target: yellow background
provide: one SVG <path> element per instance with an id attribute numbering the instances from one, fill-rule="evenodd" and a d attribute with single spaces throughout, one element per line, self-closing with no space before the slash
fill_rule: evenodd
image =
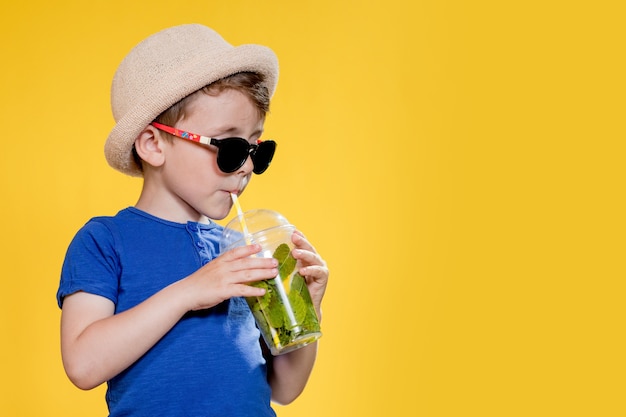
<path id="1" fill-rule="evenodd" d="M 265 132 L 279 142 L 279 153 L 270 171 L 255 180 L 241 200 L 244 209 L 263 207 L 278 210 L 306 233 L 330 265 L 331 279 L 324 305 L 323 337 L 317 366 L 303 395 L 290 406 L 276 408 L 279 416 L 625 416 L 626 369 L 624 332 L 625 174 L 625 13 L 620 1 L 444 1 L 440 0 L 316 1 L 34 1 L 25 0 L 4 5 L 0 15 L 2 143 L 0 149 L 2 296 L 0 315 L 0 416 L 105 416 L 104 387 L 85 393 L 72 386 L 63 373 L 59 351 L 59 316 L 54 297 L 65 249 L 75 232 L 92 216 L 113 214 L 136 201 L 141 182 L 110 170 L 103 157 L 103 143 L 113 125 L 108 96 L 111 77 L 120 60 L 139 40 L 169 25 L 197 22 L 212 26 L 233 44 L 259 43 L 271 46 L 280 58 L 281 76 Z"/>

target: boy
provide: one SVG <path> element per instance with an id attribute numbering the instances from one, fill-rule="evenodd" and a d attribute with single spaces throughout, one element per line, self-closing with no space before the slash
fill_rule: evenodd
<path id="1" fill-rule="evenodd" d="M 269 401 L 285 404 L 294 400 L 304 388 L 315 361 L 317 343 L 277 357 L 268 355 L 243 296 L 261 296 L 264 290 L 246 284 L 276 276 L 278 263 L 273 259 L 252 257 L 261 249 L 254 244 L 218 254 L 218 244 L 222 228 L 209 219 L 224 219 L 232 207 L 230 193 L 241 193 L 253 173 L 260 174 L 268 167 L 276 144 L 260 141 L 266 112 L 277 81 L 278 67 L 274 52 L 260 45 L 231 46 L 212 30 L 202 25 L 181 25 L 156 33 L 137 45 L 120 64 L 113 81 L 111 102 L 116 125 L 105 143 L 105 154 L 111 167 L 129 175 L 143 176 L 143 187 L 136 205 L 120 211 L 115 217 L 94 217 L 79 231 L 68 248 L 57 297 L 62 310 L 61 339 L 63 363 L 70 380 L 81 389 L 90 389 L 108 381 L 106 398 L 111 416 L 275 416 Z M 301 274 L 305 276 L 318 316 L 329 273 L 326 264 L 300 232 L 292 236 Z M 207 145 L 196 142 L 199 135 L 208 138 Z"/>

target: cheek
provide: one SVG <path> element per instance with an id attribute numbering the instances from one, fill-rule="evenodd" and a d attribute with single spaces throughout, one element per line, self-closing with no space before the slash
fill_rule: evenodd
<path id="1" fill-rule="evenodd" d="M 194 162 L 194 170 L 197 172 L 202 172 L 202 177 L 206 180 L 218 181 L 222 177 L 225 175 L 217 166 L 216 157 L 214 153 L 208 153 L 202 157 L 197 158 Z"/>
<path id="2" fill-rule="evenodd" d="M 174 165 L 179 172 L 197 175 L 213 174 L 220 173 L 216 160 L 216 154 L 207 149 L 206 149 L 190 144 L 191 146 L 180 147 L 178 152 L 172 155 L 172 165 Z"/>
<path id="3" fill-rule="evenodd" d="M 216 154 L 206 149 L 194 149 L 192 148 L 170 155 L 166 162 L 168 182 L 176 187 L 180 192 L 189 196 L 200 193 L 210 192 L 219 185 L 224 174 L 218 169 L 216 161 Z"/>

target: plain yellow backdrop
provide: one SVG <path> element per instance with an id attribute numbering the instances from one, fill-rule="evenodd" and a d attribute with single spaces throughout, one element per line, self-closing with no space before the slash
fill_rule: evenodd
<path id="1" fill-rule="evenodd" d="M 108 96 L 111 78 L 118 63 L 135 44 L 153 32 L 175 24 L 197 22 L 212 26 L 233 44 L 258 43 L 272 47 L 279 57 L 282 73 L 265 131 L 280 144 L 272 169 L 256 179 L 241 200 L 243 207 L 277 209 L 306 233 L 331 268 L 318 363 L 303 395 L 291 405 L 276 408 L 278 416 L 626 416 L 625 307 L 625 113 L 624 8 L 619 1 L 452 1 L 436 0 L 340 1 L 130 1 L 108 0 L 47 2 L 26 0 L 3 5 L 0 24 L 3 65 L 0 70 L 2 137 L 0 148 L 2 297 L 0 305 L 0 416 L 105 416 L 104 386 L 85 393 L 72 386 L 63 373 L 59 350 L 59 310 L 54 299 L 63 255 L 72 235 L 93 215 L 111 215 L 136 201 L 141 182 L 110 169 L 103 158 L 103 143 L 113 125 Z"/>

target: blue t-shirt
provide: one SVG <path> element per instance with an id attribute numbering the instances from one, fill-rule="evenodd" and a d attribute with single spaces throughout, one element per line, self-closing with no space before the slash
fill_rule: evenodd
<path id="1" fill-rule="evenodd" d="M 131 366 L 108 382 L 106 398 L 111 417 L 128 416 L 194 416 L 276 416 L 270 405 L 271 393 L 266 374 L 266 364 L 261 349 L 258 329 L 244 299 L 232 298 L 210 309 L 188 313 L 152 348 Z M 132 308 L 165 287 L 189 275 L 218 255 L 222 227 L 214 223 L 208 224 L 193 223 L 181 224 L 163 220 L 131 207 L 120 211 L 115 217 L 99 217 L 91 219 L 75 236 L 68 249 L 62 270 L 57 299 L 60 307 L 65 296 L 81 291 L 108 298 L 114 303 L 116 314 Z"/>

